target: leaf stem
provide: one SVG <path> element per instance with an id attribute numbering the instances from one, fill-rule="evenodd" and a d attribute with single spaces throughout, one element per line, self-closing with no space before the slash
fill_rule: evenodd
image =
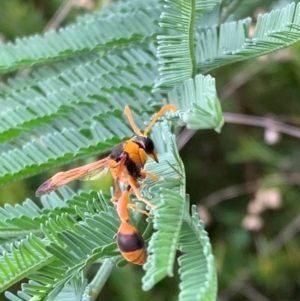
<path id="1" fill-rule="evenodd" d="M 188 36 L 189 40 L 189 48 L 190 56 L 192 67 L 192 72 L 191 77 L 194 78 L 197 74 L 197 63 L 195 53 L 195 47 L 194 40 L 195 28 L 196 8 L 196 1 L 194 0 L 190 0 L 191 8 L 190 21 L 189 28 L 189 32 Z"/>
<path id="2" fill-rule="evenodd" d="M 115 259 L 114 259 L 109 258 L 104 260 L 102 264 L 94 278 L 90 284 L 91 290 L 90 294 L 91 300 L 96 300 L 96 299 L 101 291 L 108 278 L 111 273 L 112 270 L 115 265 Z"/>

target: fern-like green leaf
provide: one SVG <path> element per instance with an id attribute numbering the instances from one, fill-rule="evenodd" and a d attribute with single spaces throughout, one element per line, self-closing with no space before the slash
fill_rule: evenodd
<path id="1" fill-rule="evenodd" d="M 211 246 L 208 238 L 207 233 L 204 229 L 204 223 L 200 220 L 195 205 L 192 208 L 192 218 L 188 215 L 186 216 L 186 220 L 182 227 L 180 237 L 179 248 L 184 254 L 180 256 L 178 260 L 180 268 L 179 267 L 179 272 L 181 280 L 180 287 L 179 301 L 212 301 L 216 300 L 217 287 L 216 280 L 216 273 L 213 256 L 211 250 Z"/>
<path id="2" fill-rule="evenodd" d="M 65 85 L 70 72 L 63 72 L 59 81 L 54 77 L 47 80 L 42 80 L 40 86 L 46 86 L 45 91 L 49 91 L 49 96 L 44 98 L 44 104 L 45 112 L 49 112 L 48 104 L 54 97 L 53 91 L 66 91 L 62 96 L 55 100 L 57 106 L 51 113 L 47 113 L 51 121 L 56 126 L 46 125 L 40 126 L 31 131 L 30 135 L 25 132 L 21 136 L 11 140 L 11 135 L 35 126 L 41 122 L 45 123 L 45 114 L 43 110 L 34 117 L 30 116 L 27 122 L 26 117 L 18 116 L 15 128 L 6 126 L 3 133 L 3 139 L 10 139 L 7 143 L 0 144 L 2 151 L 0 159 L 1 164 L 0 175 L 1 184 L 27 176 L 54 166 L 93 154 L 106 152 L 116 144 L 132 136 L 132 130 L 128 127 L 124 127 L 122 109 L 128 103 L 134 110 L 138 105 L 143 111 L 154 112 L 154 107 L 146 100 L 150 97 L 156 97 L 149 90 L 154 80 L 154 71 L 146 67 L 148 63 L 152 64 L 153 58 L 142 51 L 123 52 L 125 59 L 120 65 L 128 65 L 129 61 L 136 62 L 140 59 L 146 59 L 144 68 L 138 62 L 134 78 L 130 72 L 120 83 L 124 83 L 124 92 L 130 88 L 134 79 L 139 78 L 136 83 L 142 90 L 145 76 L 141 77 L 141 74 L 147 74 L 149 91 L 145 91 L 118 94 L 114 92 L 110 94 L 106 93 L 107 101 L 102 101 L 103 93 L 94 86 L 96 75 L 94 71 L 89 71 L 90 67 L 104 71 L 104 67 L 94 63 L 77 66 L 75 70 L 78 76 L 77 80 L 78 84 L 74 86 L 70 83 Z M 220 109 L 215 102 L 211 108 L 211 103 L 217 96 L 209 95 L 211 99 L 208 101 L 207 112 L 201 111 L 202 104 L 207 97 L 203 94 L 205 90 L 201 90 L 194 98 L 185 98 L 186 104 L 183 108 L 181 97 L 171 97 L 170 101 L 184 111 L 190 110 L 191 106 L 187 101 L 193 100 L 195 109 L 188 113 L 194 121 L 186 120 L 190 127 L 204 128 L 199 123 L 202 119 L 206 122 L 215 108 Z M 68 119 L 56 117 L 61 107 L 62 112 L 66 111 L 65 98 L 71 100 L 74 93 L 78 95 L 78 101 L 82 102 L 81 106 L 74 107 L 78 102 L 69 104 Z M 206 124 L 205 128 L 220 126 L 220 111 L 215 119 L 218 124 L 212 123 Z M 134 116 L 138 125 L 143 128 L 143 119 L 136 113 Z M 98 85 L 104 85 L 107 78 L 105 74 L 99 77 Z M 110 85 L 116 85 L 112 72 Z M 108 113 L 112 104 L 117 109 L 113 112 Z M 95 97 L 101 100 L 89 105 Z M 118 61 L 116 56 L 110 57 L 111 61 Z M 31 101 L 25 98 L 24 109 L 26 109 L 26 103 Z M 32 102 L 32 107 L 35 107 L 36 102 Z M 15 147 L 21 143 L 22 147 Z M 157 100 L 163 101 L 160 96 Z M 127 76 L 129 80 L 125 83 Z M 86 79 L 83 83 L 82 78 Z M 94 81 L 89 82 L 90 78 Z"/>
<path id="3" fill-rule="evenodd" d="M 111 53 L 101 58 L 94 58 L 77 62 L 72 61 L 66 64 L 67 70 L 44 68 L 29 77 L 24 78 L 26 85 L 22 87 L 18 84 L 20 78 L 10 81 L 10 85 L 2 85 L 1 89 L 7 92 L 0 100 L 0 105 L 4 106 L 1 111 L 2 117 L 0 127 L 1 141 L 9 140 L 23 132 L 31 129 L 71 113 L 75 114 L 71 123 L 75 124 L 82 119 L 84 113 L 90 116 L 98 116 L 106 113 L 113 107 L 122 110 L 126 104 L 135 107 L 134 96 L 135 88 L 139 87 L 139 94 L 135 98 L 141 98 L 143 92 L 147 92 L 146 99 L 150 97 L 149 93 L 154 82 L 156 71 L 156 63 L 153 56 L 144 51 L 137 49 L 124 49 L 123 56 Z M 40 76 L 44 72 L 49 76 Z M 110 90 L 111 86 L 115 89 Z"/>
<path id="4" fill-rule="evenodd" d="M 196 63 L 194 51 L 194 34 L 195 12 L 196 5 L 195 0 L 178 1 L 171 1 L 165 0 L 165 11 L 162 12 L 161 16 L 160 27 L 169 28 L 176 33 L 165 35 L 159 35 L 157 38 L 158 43 L 157 54 L 160 64 L 159 71 L 159 75 L 156 80 L 154 89 L 158 90 L 162 92 L 167 92 L 175 86 L 187 79 L 195 75 L 196 67 Z"/>
<path id="5" fill-rule="evenodd" d="M 140 0 L 132 0 L 130 1 L 121 1 L 111 2 L 109 6 L 104 7 L 103 6 L 101 10 L 96 10 L 95 12 L 81 16 L 78 17 L 78 22 L 84 22 L 84 23 L 88 22 L 92 19 L 96 18 L 109 16 L 112 14 L 123 14 L 129 12 L 140 10 L 142 10 L 152 7 L 150 8 L 156 7 L 157 9 L 161 9 L 161 4 L 160 0 L 146 0 L 148 1 Z"/>
<path id="6" fill-rule="evenodd" d="M 196 0 L 196 11 L 201 17 L 205 14 L 207 14 L 213 10 L 217 5 L 221 3 L 221 0 Z"/>
<path id="7" fill-rule="evenodd" d="M 3 125 L 1 138 L 10 142 L 0 144 L 2 166 L 0 172 L 1 183 L 14 180 L 34 173 L 58 164 L 66 163 L 71 159 L 83 157 L 89 154 L 107 151 L 114 145 L 131 136 L 131 129 L 126 130 L 120 120 L 124 119 L 122 112 L 126 104 L 144 111 L 153 112 L 157 109 L 147 101 L 155 97 L 158 102 L 161 97 L 150 93 L 155 76 L 153 56 L 139 50 L 123 51 L 123 59 L 115 55 L 108 55 L 103 61 L 87 62 L 75 66 L 73 77 L 74 83 L 67 82 L 71 71 L 65 71 L 49 78 L 43 78 L 39 81 L 32 81 L 32 88 L 24 87 L 24 94 L 18 95 L 18 99 L 23 97 L 24 104 L 13 100 L 12 105 L 13 110 L 4 112 L 13 121 L 14 127 L 3 121 Z M 123 69 L 127 74 L 117 80 L 116 72 Z M 140 116 L 135 114 L 138 124 L 143 128 L 143 121 Z M 20 113 L 26 111 L 28 106 L 32 107 L 30 115 Z M 106 72 L 106 65 L 117 68 Z M 115 112 L 108 114 L 112 105 L 116 108 Z M 120 90 L 109 88 L 117 84 L 120 86 Z M 45 92 L 37 93 L 36 85 Z M 56 126 L 45 125 L 45 121 L 51 122 Z M 59 140 L 61 144 L 59 149 L 56 144 Z M 16 115 L 14 107 L 21 112 L 17 114 Z M 136 63 L 136 71 L 131 67 Z M 29 135 L 25 132 L 33 128 Z M 103 89 L 94 88 L 100 85 Z M 88 141 L 87 136 L 93 138 Z M 19 138 L 17 135 L 24 132 Z M 119 129 L 115 128 L 119 123 Z M 72 99 L 77 99 L 73 103 Z M 34 156 L 29 155 L 34 152 Z"/>
<path id="8" fill-rule="evenodd" d="M 33 234 L 31 234 L 20 242 L 17 246 L 11 245 L 9 250 L 3 253 L 0 257 L 0 292 L 6 291 L 12 284 L 16 283 L 26 277 L 35 272 L 40 268 L 45 265 L 49 264 L 55 259 L 52 255 L 45 250 L 45 243 L 41 241 L 38 237 Z"/>
<path id="9" fill-rule="evenodd" d="M 216 94 L 215 80 L 210 76 L 197 75 L 194 80 L 190 79 L 185 81 L 182 86 L 176 88 L 168 94 L 170 101 L 177 104 L 179 109 L 183 111 L 182 118 L 184 122 L 186 122 L 188 128 L 196 129 L 213 128 L 219 132 L 224 123 L 221 106 Z"/>
<path id="10" fill-rule="evenodd" d="M 76 277 L 87 264 L 92 263 L 100 257 L 116 255 L 114 251 L 116 248 L 115 237 L 119 224 L 119 219 L 115 210 L 112 206 L 102 206 L 103 200 L 95 199 L 86 205 L 97 213 L 86 217 L 84 222 L 77 221 L 68 214 L 54 215 L 49 215 L 48 221 L 41 226 L 45 238 L 41 240 L 32 235 L 24 240 L 18 248 L 13 247 L 10 252 L 5 253 L 0 261 L 0 271 L 4 274 L 0 274 L 1 286 L 1 292 L 17 281 L 26 277 L 32 280 L 28 283 L 23 285 L 22 293 L 31 296 L 38 296 L 42 299 L 47 297 L 47 300 L 53 300 L 61 291 L 64 288 L 65 284 Z M 15 298 L 9 292 L 7 297 Z M 80 208 L 84 208 L 83 204 L 80 204 Z M 98 212 L 96 208 L 102 210 Z M 5 263 L 10 263 L 5 267 Z"/>
<path id="11" fill-rule="evenodd" d="M 55 166 L 94 154 L 108 152 L 118 143 L 132 137 L 133 133 L 123 113 L 124 105 L 130 105 L 137 125 L 142 129 L 159 107 L 166 103 L 162 92 L 168 91 L 168 102 L 175 104 L 180 111 L 176 114 L 192 129 L 213 128 L 219 131 L 223 124 L 221 109 L 217 96 L 214 79 L 209 76 L 196 75 L 197 72 L 207 72 L 229 63 L 264 54 L 289 45 L 299 40 L 300 22 L 300 6 L 292 4 L 283 9 L 259 17 L 254 36 L 250 39 L 248 33 L 251 19 L 218 25 L 220 0 L 179 0 L 151 1 L 136 0 L 115 4 L 103 12 L 96 12 L 78 19 L 76 23 L 57 32 L 48 33 L 43 37 L 37 36 L 20 39 L 12 43 L 0 46 L 0 73 L 45 62 L 52 62 L 51 66 L 38 67 L 31 74 L 12 78 L 1 84 L 0 106 L 1 110 L 0 133 L 0 182 L 4 183 L 22 178 Z M 61 188 L 59 194 L 53 193 L 42 198 L 42 208 L 37 207 L 30 199 L 21 206 L 6 206 L 0 210 L 0 230 L 3 254 L 0 258 L 0 282 L 3 290 L 25 277 L 29 279 L 17 296 L 6 293 L 11 300 L 43 299 L 48 300 L 73 299 L 92 300 L 93 283 L 88 285 L 82 275 L 83 268 L 97 261 L 120 257 L 115 240 L 120 221 L 115 209 L 109 202 L 109 196 L 100 196 L 95 192 L 77 194 L 66 188 Z M 149 289 L 164 277 L 173 275 L 174 262 L 179 248 L 183 254 L 179 256 L 180 292 L 179 301 L 213 301 L 216 297 L 216 276 L 211 249 L 206 233 L 194 207 L 191 216 L 188 211 L 185 190 L 185 173 L 175 142 L 175 137 L 170 134 L 170 123 L 158 122 L 153 128 L 151 135 L 159 151 L 160 164 L 149 161 L 145 169 L 163 177 L 162 181 L 155 182 L 147 178 L 141 187 L 142 194 L 156 205 L 149 220 L 156 230 L 147 243 L 149 254 L 142 288 Z M 154 42 L 159 34 L 157 57 Z M 161 119 L 173 120 L 174 115 L 168 114 Z M 14 245 L 10 243 L 12 239 L 20 241 Z M 131 223 L 137 224 L 134 215 Z M 154 84 L 157 92 L 152 92 Z M 101 287 L 106 279 L 101 279 Z M 159 14 L 161 23 L 158 27 Z"/>
<path id="12" fill-rule="evenodd" d="M 254 36 L 251 39 L 249 36 L 250 18 L 241 21 L 222 24 L 220 28 L 214 27 L 203 30 L 202 28 L 198 29 L 196 33 L 196 53 L 198 68 L 198 72 L 207 73 L 212 70 L 231 63 L 267 54 L 289 46 L 300 41 L 300 4 L 293 3 L 280 10 L 273 11 L 270 13 L 259 16 L 256 24 Z"/>
<path id="13" fill-rule="evenodd" d="M 42 268 L 37 272 L 31 275 L 30 275 L 28 283 L 22 283 L 22 290 L 18 291 L 16 296 L 8 291 L 5 292 L 5 295 L 9 300 L 16 301 L 14 300 L 23 301 L 31 299 L 42 300 L 54 300 L 57 295 L 63 290 L 64 286 L 63 284 L 57 286 L 57 281 L 65 277 L 66 269 L 62 267 L 62 263 L 58 261 L 53 261 L 53 262 Z M 73 278 L 76 279 L 76 277 Z"/>
<path id="14" fill-rule="evenodd" d="M 144 289 L 148 290 L 161 279 L 167 275 L 172 276 L 176 251 L 178 249 L 185 253 L 179 258 L 181 279 L 182 281 L 180 285 L 181 293 L 179 297 L 181 301 L 208 300 L 215 300 L 216 294 L 216 282 L 213 258 L 207 234 L 204 230 L 203 225 L 198 216 L 194 207 L 192 218 L 188 212 L 188 207 L 186 203 L 185 186 L 185 174 L 183 164 L 179 156 L 175 142 L 174 136 L 168 144 L 165 136 L 168 132 L 167 128 L 158 130 L 162 125 L 157 125 L 153 131 L 155 139 L 159 144 L 165 144 L 164 153 L 169 154 L 170 157 L 162 156 L 164 162 L 166 160 L 170 168 L 167 172 L 163 162 L 158 166 L 151 162 L 146 166 L 152 171 L 161 174 L 164 178 L 163 183 L 153 183 L 145 182 L 145 187 L 143 190 L 144 195 L 151 194 L 151 199 L 157 206 L 153 217 L 154 228 L 158 230 L 152 236 L 149 243 L 148 252 L 150 253 L 148 261 L 145 265 L 146 273 L 142 280 Z M 162 193 L 156 193 L 159 189 Z"/>
<path id="15" fill-rule="evenodd" d="M 158 20 L 160 11 L 155 8 L 149 7 L 140 11 L 130 12 L 120 15 L 113 15 L 108 18 L 95 18 L 86 23 L 77 23 L 61 29 L 57 32 L 53 31 L 46 33 L 43 38 L 37 35 L 22 39 L 18 39 L 13 43 L 9 43 L 0 45 L 0 73 L 6 72 L 30 66 L 39 63 L 44 63 L 88 52 L 96 49 L 107 50 L 117 45 L 121 45 L 137 43 L 146 38 L 153 38 L 160 30 L 157 23 L 152 20 Z"/>
<path id="16" fill-rule="evenodd" d="M 65 285 L 58 295 L 57 295 L 55 299 L 52 300 L 57 301 L 62 301 L 60 300 L 67 301 L 93 301 L 91 300 L 93 299 L 89 298 L 88 299 L 83 297 L 85 289 L 86 289 L 87 285 L 87 280 L 82 276 L 80 277 L 75 277 L 71 284 L 69 284 Z M 50 299 L 48 298 L 47 297 L 47 301 Z"/>
<path id="17" fill-rule="evenodd" d="M 163 182 L 156 183 L 152 181 L 151 185 L 147 180 L 145 184 L 144 194 L 150 193 L 149 198 L 157 206 L 154 212 L 153 223 L 154 227 L 157 231 L 151 237 L 148 248 L 149 256 L 147 262 L 144 266 L 146 273 L 142 280 L 144 290 L 148 290 L 154 286 L 158 281 L 167 276 L 173 276 L 173 270 L 180 230 L 184 215 L 185 203 L 182 198 L 184 187 L 184 172 L 183 165 L 178 154 L 174 135 L 167 138 L 163 135 L 168 135 L 168 128 L 164 125 L 157 125 L 153 134 L 158 145 L 165 145 L 164 155 L 160 157 L 160 165 L 158 166 L 151 162 L 146 166 L 164 178 Z"/>
<path id="18" fill-rule="evenodd" d="M 39 208 L 32 200 L 28 199 L 21 205 L 12 206 L 10 205 L 6 205 L 0 209 L 0 215 L 1 219 L 0 228 L 0 238 L 2 243 L 9 242 L 14 239 L 20 239 L 31 233 L 35 233 L 37 235 L 41 235 L 41 226 L 46 224 L 50 216 L 53 219 L 59 217 L 63 214 L 67 214 L 75 217 L 79 211 L 86 210 L 88 205 L 89 212 L 91 212 L 96 205 L 99 211 L 106 206 L 99 206 L 93 201 L 98 198 L 97 192 L 93 191 L 89 192 L 81 192 L 77 194 L 66 186 L 59 189 L 60 195 L 53 193 L 43 196 L 41 200 L 43 207 Z"/>

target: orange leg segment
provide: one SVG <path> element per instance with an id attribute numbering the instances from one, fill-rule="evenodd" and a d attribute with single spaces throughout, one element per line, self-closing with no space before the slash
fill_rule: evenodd
<path id="1" fill-rule="evenodd" d="M 148 177 L 155 181 L 158 181 L 162 178 L 158 176 L 143 169 L 142 169 L 140 173 L 141 173 L 141 177 L 144 178 Z"/>
<path id="2" fill-rule="evenodd" d="M 151 203 L 151 202 L 144 198 L 142 196 L 138 188 L 139 184 L 130 176 L 128 178 L 128 182 L 131 187 L 131 188 L 135 194 L 137 198 L 148 206 L 152 209 L 155 209 L 156 206 Z"/>

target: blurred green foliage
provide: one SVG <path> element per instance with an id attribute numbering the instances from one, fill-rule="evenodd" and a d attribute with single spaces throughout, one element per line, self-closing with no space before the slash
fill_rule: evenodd
<path id="1" fill-rule="evenodd" d="M 46 24 L 46 19 L 43 18 L 42 12 L 29 1 L 15 0 L 1 0 L 0 19 L 0 30 L 6 39 L 12 39 L 17 36 L 21 36 L 36 33 L 41 31 Z"/>
<path id="2" fill-rule="evenodd" d="M 220 135 L 211 131 L 198 131 L 182 149 L 181 154 L 186 167 L 187 179 L 187 191 L 196 202 L 203 207 L 210 220 L 207 225 L 215 255 L 219 282 L 219 301 L 250 301 L 270 300 L 287 301 L 298 300 L 300 293 L 300 233 L 299 209 L 300 197 L 300 163 L 299 159 L 300 139 L 278 133 L 278 139 L 274 142 L 267 142 L 266 128 L 226 123 Z M 300 45 L 268 56 L 222 68 L 213 74 L 216 78 L 220 98 L 224 111 L 263 117 L 273 116 L 296 127 L 300 125 L 300 86 L 299 57 Z M 41 1 L 0 0 L 0 33 L 6 41 L 18 36 L 27 35 L 42 31 L 61 3 L 57 0 Z M 176 300 L 176 278 L 164 280 L 150 292 L 145 293 L 140 290 L 141 268 L 128 264 L 124 269 L 115 268 L 106 288 L 99 296 L 99 300 L 144 300 L 169 301 Z M 266 208 L 258 215 L 263 225 L 255 230 L 250 230 L 248 225 L 242 224 L 243 219 L 250 214 L 248 205 L 261 189 L 278 189 L 281 205 L 275 210 Z M 2 200 L 8 203 L 33 195 L 35 190 L 44 180 L 57 171 L 52 171 L 41 177 L 36 177 L 1 188 Z M 250 16 L 255 18 L 257 12 L 270 11 L 278 1 L 231 1 L 235 3 L 233 19 Z M 69 22 L 83 10 L 74 8 L 63 22 Z M 291 1 L 279 1 L 285 4 Z M 106 187 L 110 186 L 109 179 Z"/>

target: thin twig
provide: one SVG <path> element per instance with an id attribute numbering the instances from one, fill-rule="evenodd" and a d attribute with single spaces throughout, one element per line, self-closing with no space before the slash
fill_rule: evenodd
<path id="1" fill-rule="evenodd" d="M 255 192 L 257 189 L 257 181 L 250 181 L 252 182 L 247 182 L 243 184 L 229 186 L 223 189 L 216 191 L 212 193 L 206 197 L 200 200 L 201 205 L 203 205 L 207 208 L 210 208 L 226 200 L 234 198 L 238 196 Z"/>
<path id="2" fill-rule="evenodd" d="M 247 283 L 249 276 L 250 278 L 250 271 L 245 272 L 247 273 L 240 273 L 239 277 L 236 277 L 234 281 L 224 290 L 219 293 L 218 299 L 222 300 L 223 301 L 228 301 L 232 299 L 237 293 L 240 293 L 247 297 L 249 300 L 254 301 L 269 301 L 271 300 L 261 293 L 248 282 Z"/>
<path id="3" fill-rule="evenodd" d="M 271 247 L 272 253 L 277 251 L 285 245 L 288 241 L 292 239 L 292 237 L 296 235 L 300 230 L 300 214 L 299 214 L 289 222 L 279 233 L 271 242 Z"/>
<path id="4" fill-rule="evenodd" d="M 245 282 L 241 287 L 240 289 L 240 293 L 241 293 L 245 296 L 250 300 L 253 301 L 270 301 L 270 299 L 268 298 L 251 285 L 249 283 Z"/>
<path id="5" fill-rule="evenodd" d="M 266 68 L 266 65 L 270 63 L 268 59 L 265 60 L 260 62 L 256 64 L 253 64 L 253 62 L 244 65 L 242 70 L 232 77 L 230 81 L 221 89 L 219 94 L 219 98 L 223 100 L 227 98 L 232 95 L 235 91 L 245 84 L 250 81 L 250 79 L 260 72 Z"/>
<path id="6" fill-rule="evenodd" d="M 247 182 L 243 184 L 233 185 L 219 190 L 212 193 L 199 201 L 199 203 L 207 208 L 210 208 L 218 204 L 223 201 L 240 196 L 241 195 L 252 193 L 256 191 L 259 185 L 259 183 L 263 183 L 265 188 L 283 184 L 290 185 L 300 184 L 300 173 L 293 173 L 285 175 L 273 175 L 252 181 Z"/>
<path id="7" fill-rule="evenodd" d="M 52 17 L 49 21 L 45 28 L 44 28 L 43 32 L 46 32 L 58 28 L 63 21 L 69 13 L 73 7 L 77 0 L 65 0 L 60 6 Z"/>
<path id="8" fill-rule="evenodd" d="M 226 22 L 228 18 L 236 9 L 242 2 L 242 0 L 234 0 L 226 7 L 226 11 L 225 9 L 223 9 L 221 19 L 221 23 Z"/>
<path id="9" fill-rule="evenodd" d="M 288 125 L 273 118 L 267 117 L 262 117 L 239 114 L 226 112 L 222 114 L 226 123 L 249 125 L 259 127 L 276 131 L 293 137 L 300 138 L 300 128 Z M 194 130 L 184 129 L 178 137 L 177 139 L 178 149 L 182 149 L 185 144 L 189 141 L 196 131 Z"/>
<path id="10" fill-rule="evenodd" d="M 260 117 L 241 114 L 229 113 L 224 113 L 224 118 L 225 122 L 238 124 L 249 125 L 266 128 L 267 129 L 269 129 L 298 138 L 300 138 L 300 128 L 288 125 L 282 122 L 278 121 L 273 118 L 267 117 Z"/>
<path id="11" fill-rule="evenodd" d="M 111 273 L 112 269 L 114 268 L 116 259 L 105 259 L 102 264 L 100 268 L 98 270 L 95 276 L 91 282 L 89 286 L 91 288 L 90 297 L 91 300 L 96 300 L 98 296 L 106 282 Z"/>
<path id="12" fill-rule="evenodd" d="M 177 140 L 177 145 L 179 150 L 181 150 L 185 145 L 193 136 L 196 132 L 196 130 L 195 130 L 184 128 L 180 134 L 178 135 Z"/>
<path id="13" fill-rule="evenodd" d="M 239 271 L 238 275 L 239 276 L 230 281 L 230 282 L 226 288 L 219 292 L 218 296 L 218 300 L 227 301 L 231 300 L 236 294 L 248 279 L 250 277 L 251 271 L 249 270 L 241 270 L 243 271 Z"/>

